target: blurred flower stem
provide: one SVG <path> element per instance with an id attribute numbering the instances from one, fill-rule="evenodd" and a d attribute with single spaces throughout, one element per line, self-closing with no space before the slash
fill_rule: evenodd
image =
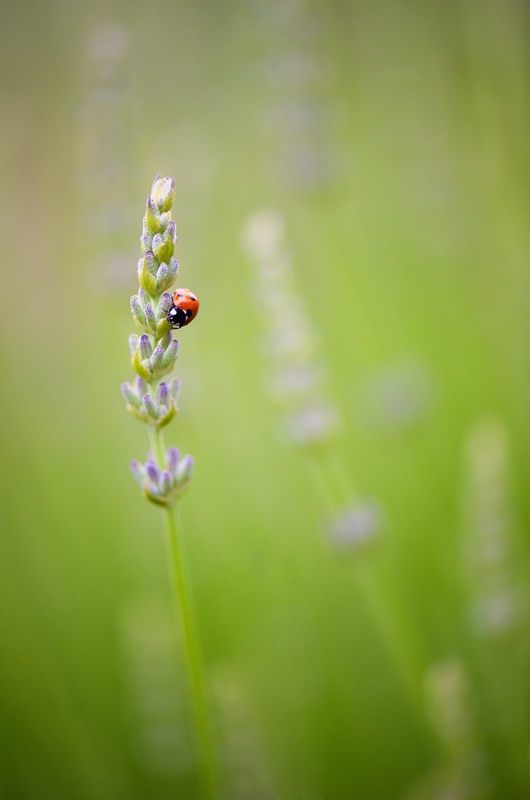
<path id="1" fill-rule="evenodd" d="M 402 686 L 416 713 L 424 714 L 417 698 L 429 662 L 423 645 L 400 595 L 389 575 L 382 579 L 373 558 L 364 557 L 377 543 L 385 524 L 384 516 L 378 504 L 365 500 L 356 499 L 349 478 L 339 457 L 327 445 L 307 450 L 307 457 L 314 479 L 331 520 L 329 537 L 343 557 L 351 554 L 352 569 L 359 592 L 387 650 L 393 661 Z"/>
<path id="2" fill-rule="evenodd" d="M 337 449 L 342 429 L 341 415 L 328 382 L 329 371 L 321 350 L 318 334 L 318 321 L 313 318 L 297 288 L 294 269 L 294 258 L 285 241 L 285 224 L 280 212 L 270 209 L 257 211 L 248 219 L 242 232 L 241 245 L 253 268 L 253 293 L 264 333 L 262 348 L 268 360 L 265 388 L 281 412 L 280 434 L 282 439 L 297 447 L 310 471 L 320 494 L 325 515 L 324 527 L 328 544 L 348 562 L 358 591 L 393 662 L 401 684 L 414 710 L 423 713 L 418 699 L 428 661 L 423 644 L 397 587 L 389 574 L 381 575 L 381 560 L 373 557 L 385 525 L 385 514 L 379 503 L 359 497 Z"/>

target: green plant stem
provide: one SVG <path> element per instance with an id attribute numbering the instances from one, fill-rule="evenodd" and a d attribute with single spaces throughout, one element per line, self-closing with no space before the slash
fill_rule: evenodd
<path id="1" fill-rule="evenodd" d="M 200 767 L 201 793 L 204 800 L 215 800 L 218 796 L 216 760 L 206 691 L 205 687 L 198 629 L 194 609 L 191 581 L 187 565 L 179 511 L 177 506 L 162 508 L 166 534 L 170 567 L 170 577 L 174 592 L 177 615 L 180 627 L 191 696 L 191 709 Z M 162 433 L 153 426 L 149 426 L 150 444 L 159 466 L 163 467 L 165 450 Z"/>
<path id="2" fill-rule="evenodd" d="M 198 750 L 203 797 L 207 800 L 214 800 L 218 797 L 216 761 L 204 678 L 198 631 L 194 610 L 190 578 L 185 557 L 179 511 L 175 508 L 163 508 L 164 520 L 167 538 L 172 580 L 181 630 L 192 700 L 192 710 Z"/>
<path id="3" fill-rule="evenodd" d="M 421 642 L 409 619 L 398 592 L 387 575 L 383 582 L 378 574 L 373 558 L 368 558 L 366 553 L 361 555 L 354 563 L 353 573 L 359 590 L 365 601 L 374 623 L 393 660 L 404 689 L 410 700 L 413 708 L 417 707 L 418 690 L 421 686 L 428 663 L 427 657 Z M 331 513 L 336 513 L 338 509 L 344 508 L 355 500 L 355 493 L 348 485 L 348 480 L 341 463 L 328 449 L 313 454 L 311 464 L 314 476 L 324 501 Z"/>

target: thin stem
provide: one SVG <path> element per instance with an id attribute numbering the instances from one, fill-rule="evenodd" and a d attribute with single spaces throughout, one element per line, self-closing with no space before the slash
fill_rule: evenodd
<path id="1" fill-rule="evenodd" d="M 153 425 L 147 425 L 148 431 L 150 446 L 156 461 L 161 469 L 165 468 L 165 449 L 163 435 L 161 431 Z"/>
<path id="2" fill-rule="evenodd" d="M 163 512 L 169 552 L 172 582 L 174 589 L 178 615 L 181 629 L 192 699 L 192 709 L 199 757 L 202 794 L 205 800 L 215 800 L 218 796 L 217 787 L 215 754 L 202 666 L 198 630 L 194 610 L 190 579 L 185 556 L 179 510 L 165 507 Z"/>
<path id="3" fill-rule="evenodd" d="M 191 707 L 200 767 L 201 793 L 204 800 L 214 800 L 218 797 L 216 761 L 205 687 L 198 629 L 194 609 L 191 582 L 185 555 L 185 549 L 178 507 L 166 507 L 162 509 L 166 534 L 170 567 L 170 576 L 173 587 L 177 614 L 181 631 L 191 697 Z M 151 449 L 160 467 L 165 465 L 165 448 L 162 432 L 151 424 L 148 428 Z"/>
<path id="4" fill-rule="evenodd" d="M 378 581 L 373 561 L 362 557 L 356 560 L 354 571 L 357 585 L 366 603 L 373 620 L 394 661 L 404 688 L 415 707 L 417 703 L 417 693 L 428 663 L 421 641 L 410 622 L 400 600 L 399 594 L 392 586 L 388 575 L 384 582 Z M 315 478 L 324 501 L 333 514 L 355 501 L 355 493 L 348 485 L 348 480 L 341 463 L 328 449 L 314 454 L 311 464 Z"/>

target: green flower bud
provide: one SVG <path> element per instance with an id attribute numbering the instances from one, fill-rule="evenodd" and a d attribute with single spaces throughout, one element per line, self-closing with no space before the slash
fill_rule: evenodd
<path id="1" fill-rule="evenodd" d="M 156 204 L 161 211 L 166 212 L 172 208 L 174 202 L 175 192 L 175 188 L 174 179 L 167 177 L 161 178 L 159 173 L 153 184 L 151 195 Z"/>
<path id="2" fill-rule="evenodd" d="M 144 253 L 152 249 L 152 245 L 153 233 L 147 228 L 146 223 L 144 218 L 142 234 L 140 238 L 140 242 L 141 248 Z"/>
<path id="3" fill-rule="evenodd" d="M 166 318 L 158 321 L 156 327 L 156 337 L 158 340 L 166 336 L 170 329 L 170 324 Z"/>
<path id="4" fill-rule="evenodd" d="M 165 414 L 161 414 L 158 420 L 157 425 L 158 428 L 161 428 L 168 424 L 173 418 L 177 412 L 177 410 L 172 404 L 168 410 L 167 410 Z"/>
<path id="5" fill-rule="evenodd" d="M 178 378 L 174 378 L 171 382 L 169 389 L 174 405 L 177 406 L 180 392 L 180 381 Z"/>
<path id="6" fill-rule="evenodd" d="M 171 294 L 167 292 L 164 292 L 159 300 L 156 312 L 157 317 L 158 321 L 160 321 L 167 318 L 168 312 L 173 302 L 173 298 Z"/>
<path id="7" fill-rule="evenodd" d="M 160 211 L 155 201 L 152 196 L 148 196 L 146 206 L 145 223 L 150 232 L 155 233 L 160 233 L 161 229 L 160 220 Z"/>
<path id="8" fill-rule="evenodd" d="M 134 390 L 134 389 L 129 382 L 124 382 L 121 387 L 124 397 L 128 405 L 133 407 L 135 409 L 139 409 L 141 406 L 141 400 L 137 393 Z"/>
<path id="9" fill-rule="evenodd" d="M 176 278 L 178 271 L 179 267 L 179 263 L 177 259 L 171 258 L 169 264 L 167 280 L 168 281 L 166 289 L 172 285 Z"/>
<path id="10" fill-rule="evenodd" d="M 130 301 L 131 311 L 134 320 L 138 326 L 145 330 L 147 326 L 146 316 L 140 299 L 137 295 L 132 296 Z"/>
<path id="11" fill-rule="evenodd" d="M 162 262 L 157 272 L 156 278 L 158 291 L 160 292 L 164 291 L 167 287 L 167 278 L 169 269 L 167 264 L 164 262 Z"/>
<path id="12" fill-rule="evenodd" d="M 152 355 L 150 359 L 150 367 L 153 374 L 155 375 L 161 371 L 162 364 L 163 358 L 165 354 L 163 345 L 159 343 L 155 348 Z"/>
<path id="13" fill-rule="evenodd" d="M 139 376 L 148 382 L 152 380 L 153 374 L 150 365 L 150 361 L 152 354 L 152 350 L 148 335 L 143 334 L 138 340 L 138 344 L 132 359 L 132 367 Z"/>
<path id="14" fill-rule="evenodd" d="M 140 286 L 151 296 L 155 296 L 157 292 L 157 287 L 156 278 L 150 270 L 149 265 L 153 260 L 151 251 L 147 251 L 143 259 L 140 259 L 138 267 L 138 275 Z M 148 260 L 148 254 L 151 258 Z"/>
<path id="15" fill-rule="evenodd" d="M 177 358 L 179 349 L 179 341 L 175 339 L 172 339 L 164 353 L 161 363 L 161 365 L 165 372 L 167 372 L 171 370 Z"/>
<path id="16" fill-rule="evenodd" d="M 156 260 L 160 263 L 164 262 L 168 263 L 173 255 L 175 247 L 174 234 L 175 228 L 174 223 L 170 223 L 167 228 L 164 234 L 156 234 L 153 238 L 153 254 Z"/>
<path id="17" fill-rule="evenodd" d="M 144 311 L 145 313 L 146 323 L 150 331 L 155 335 L 157 328 L 157 321 L 153 307 L 151 302 L 148 302 L 145 306 Z"/>
<path id="18" fill-rule="evenodd" d="M 145 409 L 146 414 L 149 421 L 157 421 L 160 415 L 160 410 L 158 406 L 148 392 L 142 397 L 142 402 Z"/>

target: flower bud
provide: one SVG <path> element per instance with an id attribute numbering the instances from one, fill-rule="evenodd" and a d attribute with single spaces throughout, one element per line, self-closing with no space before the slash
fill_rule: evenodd
<path id="1" fill-rule="evenodd" d="M 167 372 L 172 368 L 177 358 L 179 349 L 179 341 L 175 339 L 172 339 L 164 353 L 161 363 L 162 368 Z"/>
<path id="2" fill-rule="evenodd" d="M 171 382 L 169 386 L 170 393 L 172 398 L 175 405 L 177 405 L 178 399 L 180 392 L 180 381 L 178 378 L 174 378 Z"/>
<path id="3" fill-rule="evenodd" d="M 171 473 L 167 470 L 162 470 L 159 482 L 159 489 L 161 494 L 167 496 L 170 492 L 172 488 L 173 480 Z"/>
<path id="4" fill-rule="evenodd" d="M 148 335 L 143 334 L 139 337 L 138 342 L 132 361 L 132 366 L 135 371 L 140 377 L 149 382 L 152 378 L 152 371 L 150 365 L 150 359 L 152 354 L 152 350 Z"/>
<path id="5" fill-rule="evenodd" d="M 145 463 L 145 469 L 146 475 L 153 484 L 157 484 L 161 474 L 161 470 L 155 462 L 150 460 Z"/>
<path id="6" fill-rule="evenodd" d="M 147 251 L 143 259 L 140 259 L 138 266 L 138 277 L 140 285 L 150 296 L 155 296 L 157 291 L 156 276 L 155 278 L 156 270 L 156 264 L 154 274 L 151 270 L 151 265 L 155 264 L 152 253 L 151 251 Z"/>
<path id="7" fill-rule="evenodd" d="M 175 241 L 176 237 L 175 230 L 176 230 L 175 225 L 172 221 L 163 234 L 156 234 L 153 239 L 153 253 L 155 258 L 159 263 L 164 262 L 168 263 L 173 255 L 175 246 Z"/>
<path id="8" fill-rule="evenodd" d="M 145 496 L 153 502 L 159 505 L 171 505 L 186 490 L 191 478 L 193 467 L 193 458 L 188 455 L 181 459 L 177 448 L 171 447 L 166 450 L 164 467 L 157 465 L 151 453 L 147 462 L 143 465 L 136 461 L 131 461 L 131 468 L 136 479 L 143 489 Z"/>
<path id="9" fill-rule="evenodd" d="M 152 333 L 156 333 L 157 326 L 157 322 L 153 308 L 152 304 L 153 303 L 149 302 L 145 305 L 144 309 L 146 321 L 146 324 Z"/>
<path id="10" fill-rule="evenodd" d="M 157 272 L 156 278 L 157 284 L 157 289 L 159 292 L 164 291 L 167 287 L 168 265 L 164 262 L 162 262 Z"/>
<path id="11" fill-rule="evenodd" d="M 139 338 L 137 334 L 131 334 L 129 337 L 129 346 L 131 358 L 134 356 L 137 348 Z"/>
<path id="12" fill-rule="evenodd" d="M 172 285 L 177 275 L 179 267 L 179 263 L 177 259 L 171 258 L 169 263 L 168 272 L 168 289 Z"/>
<path id="13" fill-rule="evenodd" d="M 161 382 L 158 388 L 156 395 L 156 402 L 162 406 L 169 408 L 171 401 L 171 397 L 169 387 L 167 383 Z"/>
<path id="14" fill-rule="evenodd" d="M 152 196 L 148 196 L 146 204 L 145 223 L 147 228 L 154 233 L 159 233 L 161 229 L 160 220 L 160 211 L 155 201 Z"/>
<path id="15" fill-rule="evenodd" d="M 147 417 L 149 421 L 157 421 L 160 415 L 160 411 L 157 405 L 149 393 L 147 393 L 142 397 L 142 401 Z"/>
<path id="16" fill-rule="evenodd" d="M 156 330 L 156 339 L 160 339 L 164 337 L 170 329 L 170 324 L 167 319 L 158 320 Z"/>
<path id="17" fill-rule="evenodd" d="M 134 459 L 130 461 L 131 472 L 132 471 L 135 478 L 140 485 L 143 486 L 145 478 L 145 471 L 144 467 L 141 463 Z"/>
<path id="18" fill-rule="evenodd" d="M 173 302 L 173 299 L 171 294 L 167 292 L 164 292 L 161 297 L 158 304 L 156 312 L 158 321 L 161 321 L 167 318 L 167 314 Z"/>
<path id="19" fill-rule="evenodd" d="M 140 238 L 140 242 L 141 248 L 144 253 L 152 249 L 152 244 L 153 234 L 147 227 L 145 223 L 145 219 L 144 218 L 143 230 L 142 234 Z"/>
<path id="20" fill-rule="evenodd" d="M 179 486 L 190 481 L 192 475 L 194 464 L 193 456 L 187 455 L 182 458 L 179 464 L 176 473 L 176 480 Z"/>
<path id="21" fill-rule="evenodd" d="M 155 348 L 150 359 L 150 367 L 154 375 L 161 370 L 163 357 L 164 357 L 165 353 L 163 345 L 159 343 Z"/>
<path id="22" fill-rule="evenodd" d="M 175 192 L 175 188 L 174 179 L 167 177 L 161 178 L 159 173 L 153 184 L 151 195 L 157 206 L 160 211 L 167 212 L 172 208 L 174 202 Z"/>
<path id="23" fill-rule="evenodd" d="M 140 376 L 136 376 L 134 383 L 134 389 L 140 399 L 147 391 L 147 384 Z"/>
<path id="24" fill-rule="evenodd" d="M 169 447 L 166 452 L 166 463 L 167 467 L 171 473 L 175 478 L 176 472 L 180 459 L 180 451 L 175 447 Z"/>
<path id="25" fill-rule="evenodd" d="M 145 315 L 143 307 L 139 298 L 137 295 L 131 296 L 130 304 L 131 312 L 135 322 L 140 327 L 145 329 L 147 324 Z"/>
<path id="26" fill-rule="evenodd" d="M 141 399 L 135 391 L 129 382 L 124 382 L 121 386 L 122 393 L 127 403 L 137 409 L 141 407 Z"/>

